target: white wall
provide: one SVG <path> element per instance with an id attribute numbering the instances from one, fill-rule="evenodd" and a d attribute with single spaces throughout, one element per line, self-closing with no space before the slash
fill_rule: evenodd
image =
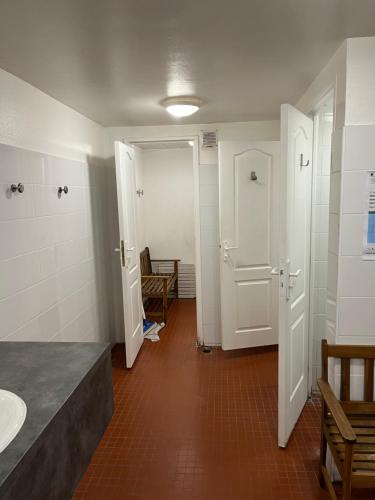
<path id="1" fill-rule="evenodd" d="M 201 274 L 202 308 L 202 339 L 206 345 L 221 345 L 220 299 L 220 288 L 219 245 L 220 241 L 219 226 L 218 157 L 217 150 L 209 151 L 199 148 L 199 204 L 201 219 L 200 233 L 201 245 Z M 280 135 L 279 126 L 279 121 L 265 121 L 263 122 L 228 123 L 163 126 L 123 127 L 109 127 L 106 131 L 107 136 L 106 153 L 109 156 L 113 154 L 113 141 L 118 140 L 132 140 L 174 138 L 196 136 L 203 130 L 218 130 L 219 139 L 260 141 L 271 140 L 279 140 Z"/>
<path id="2" fill-rule="evenodd" d="M 344 127 L 347 102 L 346 96 L 347 58 L 347 40 L 339 48 L 327 64 L 317 76 L 305 92 L 295 104 L 298 109 L 307 114 L 309 114 L 318 109 L 321 103 L 327 96 L 327 94 L 333 91 L 334 97 L 334 117 L 333 130 Z"/>
<path id="3" fill-rule="evenodd" d="M 104 129 L 99 125 L 47 95 L 20 79 L 0 69 L 0 142 L 44 153 L 87 162 L 87 158 L 104 157 Z"/>
<path id="4" fill-rule="evenodd" d="M 112 339 L 115 331 L 115 315 L 112 307 L 114 290 L 111 278 L 112 249 L 118 232 L 114 169 L 104 166 L 101 159 L 104 151 L 104 130 L 98 125 L 12 75 L 0 70 L 0 294 L 1 340 L 44 340 L 91 341 Z M 9 192 L 10 183 L 24 182 L 25 189 L 23 194 Z M 59 185 L 68 185 L 69 193 L 58 198 L 57 190 Z M 116 327 L 121 329 L 121 318 Z"/>
<path id="5" fill-rule="evenodd" d="M 341 103 L 337 112 L 332 139 L 332 156 L 330 181 L 328 267 L 327 292 L 327 314 L 326 333 L 329 342 L 344 344 L 375 344 L 375 318 L 373 312 L 375 305 L 375 261 L 362 260 L 362 248 L 365 208 L 366 171 L 374 169 L 375 145 L 375 60 L 375 38 L 366 38 L 348 39 L 339 50 L 334 61 L 321 74 L 299 102 L 299 106 L 306 112 L 314 110 L 314 99 L 318 94 L 317 89 L 323 90 L 333 86 L 335 90 L 335 101 Z M 353 398 L 362 398 L 363 362 L 353 362 L 351 371 L 355 378 L 351 385 Z M 330 364 L 330 378 L 336 390 L 339 386 L 340 378 L 339 362 Z"/>
<path id="6" fill-rule="evenodd" d="M 178 149 L 142 150 L 142 182 L 141 187 L 144 191 L 144 195 L 140 198 L 142 234 L 141 247 L 149 246 L 152 258 L 179 258 L 183 264 L 195 264 L 194 205 L 193 156 L 193 151 L 191 147 Z"/>
<path id="7" fill-rule="evenodd" d="M 362 38 L 352 38 L 347 40 L 347 56 L 346 103 L 345 125 L 369 125 L 374 123 L 375 109 L 375 37 L 364 37 Z"/>

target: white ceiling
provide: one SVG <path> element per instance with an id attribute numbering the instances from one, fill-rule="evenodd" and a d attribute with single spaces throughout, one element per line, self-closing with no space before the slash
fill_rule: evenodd
<path id="1" fill-rule="evenodd" d="M 375 35 L 375 0 L 108 0 L 0 0 L 0 66 L 103 125 L 138 125 L 180 123 L 202 123 L 275 118 L 282 102 L 295 102 L 345 37 Z M 158 103 L 166 96 L 195 94 L 205 100 L 205 104 L 197 114 L 179 121 L 168 116 Z"/>

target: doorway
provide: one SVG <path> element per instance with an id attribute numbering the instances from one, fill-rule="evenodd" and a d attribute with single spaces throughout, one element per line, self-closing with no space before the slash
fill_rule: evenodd
<path id="1" fill-rule="evenodd" d="M 141 336 L 139 325 L 145 324 L 143 317 L 153 320 L 155 316 L 161 316 L 161 320 L 153 325 L 160 330 L 167 321 L 168 305 L 172 299 L 195 301 L 196 317 L 197 344 L 201 344 L 202 323 L 200 245 L 199 175 L 197 147 L 198 149 L 198 137 L 182 137 L 184 138 L 141 139 L 131 142 L 115 141 L 117 190 L 119 213 L 120 243 L 119 248 L 115 249 L 120 255 L 122 274 L 125 332 L 126 366 L 131 369 L 144 340 L 143 329 Z M 159 303 L 153 299 L 162 299 L 162 310 Z"/>
<path id="2" fill-rule="evenodd" d="M 327 291 L 328 269 L 329 237 L 329 219 L 336 216 L 330 213 L 330 182 L 331 160 L 331 144 L 333 128 L 334 110 L 334 100 L 332 91 L 321 101 L 313 113 L 314 123 L 314 154 L 312 188 L 312 214 L 311 237 L 311 270 L 310 293 L 310 346 L 309 375 L 310 381 L 309 386 L 313 391 L 317 389 L 316 380 L 321 376 L 321 340 L 327 337 Z"/>
<path id="3" fill-rule="evenodd" d="M 172 141 L 162 141 L 138 142 L 134 145 L 138 150 L 138 157 L 136 179 L 138 234 L 139 249 L 141 253 L 141 267 L 147 268 L 150 256 L 150 270 L 154 276 L 175 276 L 173 284 L 166 294 L 163 316 L 163 300 L 155 295 L 155 280 L 143 279 L 143 304 L 147 320 L 154 320 L 166 324 L 168 316 L 168 307 L 173 299 L 196 301 L 196 251 L 194 213 L 194 194 L 193 141 L 181 140 Z M 143 268 L 142 275 L 149 274 Z M 147 261 L 144 265 L 145 254 Z"/>

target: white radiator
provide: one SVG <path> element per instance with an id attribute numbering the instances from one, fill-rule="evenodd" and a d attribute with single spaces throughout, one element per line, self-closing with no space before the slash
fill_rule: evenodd
<path id="1" fill-rule="evenodd" d="M 194 264 L 190 264 L 178 263 L 178 286 L 179 292 L 178 294 L 179 298 L 196 298 L 196 293 L 195 268 Z M 168 273 L 173 272 L 174 268 L 173 263 L 157 262 L 153 262 L 152 265 L 153 272 L 160 273 Z"/>

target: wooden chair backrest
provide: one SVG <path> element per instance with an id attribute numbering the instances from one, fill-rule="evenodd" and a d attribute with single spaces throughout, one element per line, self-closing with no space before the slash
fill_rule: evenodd
<path id="1" fill-rule="evenodd" d="M 341 374 L 340 397 L 340 401 L 351 401 L 350 396 L 350 363 L 351 359 L 364 359 L 364 377 L 363 402 L 374 402 L 374 370 L 375 346 L 345 345 L 329 345 L 326 340 L 322 340 L 322 378 L 328 382 L 328 357 L 341 359 Z M 353 400 L 353 404 L 357 403 Z"/>
<path id="2" fill-rule="evenodd" d="M 148 276 L 152 275 L 152 268 L 150 254 L 149 247 L 146 247 L 140 254 L 141 275 L 142 276 Z"/>

